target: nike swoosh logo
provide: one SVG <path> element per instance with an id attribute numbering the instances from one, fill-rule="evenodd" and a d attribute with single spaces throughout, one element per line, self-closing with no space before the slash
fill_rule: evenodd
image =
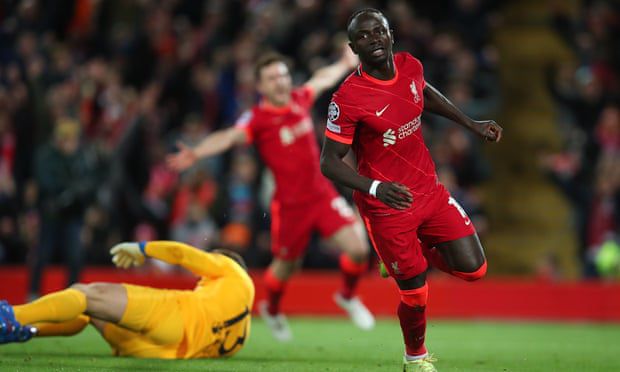
<path id="1" fill-rule="evenodd" d="M 391 105 L 389 104 L 387 104 L 382 110 L 378 111 L 376 111 L 376 116 L 379 117 L 383 114 L 386 109 Z"/>

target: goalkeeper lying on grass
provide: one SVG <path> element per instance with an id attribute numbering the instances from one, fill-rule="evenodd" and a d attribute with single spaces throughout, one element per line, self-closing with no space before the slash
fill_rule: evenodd
<path id="1" fill-rule="evenodd" d="M 146 256 L 181 266 L 202 278 L 193 290 L 167 290 L 124 284 L 102 283 L 76 284 L 67 289 L 47 295 L 31 303 L 11 307 L 6 301 L 0 301 L 0 343 L 27 341 L 34 336 L 76 335 L 90 322 L 110 345 L 117 356 L 130 356 L 142 358 L 209 358 L 233 355 L 242 348 L 250 333 L 251 309 L 254 298 L 254 287 L 241 257 L 232 251 L 218 250 L 208 253 L 182 243 L 166 241 L 155 241 L 146 243 L 121 243 L 110 249 L 116 266 L 125 269 L 143 264 Z"/>

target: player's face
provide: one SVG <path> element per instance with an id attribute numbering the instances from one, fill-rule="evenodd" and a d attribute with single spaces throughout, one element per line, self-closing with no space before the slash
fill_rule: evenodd
<path id="1" fill-rule="evenodd" d="M 383 64 L 391 57 L 393 40 L 387 21 L 384 16 L 374 13 L 368 13 L 359 16 L 355 21 L 351 38 L 350 45 L 352 49 L 359 57 L 363 64 L 369 64 L 375 66 Z"/>
<path id="2" fill-rule="evenodd" d="M 292 88 L 292 79 L 287 65 L 283 62 L 275 62 L 263 67 L 260 72 L 257 88 L 260 93 L 272 104 L 278 106 L 285 106 L 290 100 L 290 96 Z"/>

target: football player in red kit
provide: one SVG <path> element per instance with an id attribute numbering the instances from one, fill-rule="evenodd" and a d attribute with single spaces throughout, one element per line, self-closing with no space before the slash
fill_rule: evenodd
<path id="1" fill-rule="evenodd" d="M 312 232 L 316 231 L 333 245 L 341 250 L 340 265 L 343 276 L 342 289 L 333 296 L 336 303 L 347 312 L 355 324 L 362 329 L 371 329 L 374 325 L 374 317 L 354 294 L 359 278 L 367 269 L 369 248 L 362 225 L 355 217 L 354 211 L 320 172 L 318 147 L 310 111 L 316 97 L 336 84 L 358 64 L 358 58 L 346 46 L 340 61 L 316 71 L 309 81 L 297 88 L 293 88 L 290 72 L 284 57 L 276 53 L 268 53 L 259 58 L 256 64 L 255 74 L 258 91 L 261 95 L 261 101 L 241 115 L 235 126 L 212 133 L 193 149 L 179 143 L 180 151 L 168 157 L 168 164 L 176 170 L 186 169 L 198 159 L 219 154 L 236 145 L 254 143 L 263 161 L 270 169 L 275 177 L 276 189 L 271 208 L 272 223 L 271 230 L 273 260 L 264 277 L 268 299 L 259 303 L 259 310 L 276 339 L 283 341 L 291 340 L 292 335 L 286 319 L 279 309 L 279 304 L 289 278 L 299 266 Z"/>
<path id="2" fill-rule="evenodd" d="M 392 53 L 393 36 L 386 18 L 379 10 L 365 9 L 352 14 L 348 26 L 348 33 L 351 49 L 359 56 L 361 64 L 340 86 L 329 105 L 326 138 L 321 156 L 321 169 L 328 178 L 354 189 L 354 199 L 366 224 L 371 241 L 389 273 L 397 282 L 401 297 L 398 313 L 405 343 L 404 371 L 436 371 L 424 343 L 426 326 L 425 310 L 428 290 L 426 282 L 427 260 L 435 267 L 466 280 L 477 280 L 485 275 L 487 265 L 482 247 L 472 223 L 465 212 L 437 179 L 434 163 L 422 137 L 421 116 L 423 110 L 443 116 L 469 129 L 489 141 L 499 141 L 503 129 L 493 121 L 475 121 L 465 115 L 424 79 L 422 63 L 408 53 Z M 357 157 L 357 171 L 348 166 L 343 159 L 351 147 Z"/>

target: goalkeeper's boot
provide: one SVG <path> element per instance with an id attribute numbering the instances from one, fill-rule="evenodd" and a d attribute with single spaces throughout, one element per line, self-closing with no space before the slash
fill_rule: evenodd
<path id="1" fill-rule="evenodd" d="M 428 355 L 423 358 L 409 361 L 404 357 L 403 364 L 403 372 L 437 372 L 437 370 L 433 364 L 436 360 L 432 355 Z"/>
<path id="2" fill-rule="evenodd" d="M 360 301 L 358 297 L 353 297 L 350 299 L 346 299 L 339 293 L 335 293 L 333 298 L 337 305 L 347 312 L 354 324 L 359 328 L 363 330 L 370 330 L 374 328 L 375 322 L 374 317 L 364 304 Z"/>
<path id="3" fill-rule="evenodd" d="M 268 305 L 266 301 L 261 301 L 259 304 L 259 312 L 262 318 L 271 331 L 272 334 L 275 339 L 281 342 L 287 342 L 292 340 L 293 336 L 287 321 L 286 317 L 282 314 L 273 315 L 269 313 L 268 309 Z"/>
<path id="4" fill-rule="evenodd" d="M 0 301 L 0 344 L 15 342 L 25 342 L 31 339 L 37 332 L 36 328 L 28 325 L 23 326 L 16 320 L 12 306 L 8 302 L 3 300 L 4 301 Z"/>

